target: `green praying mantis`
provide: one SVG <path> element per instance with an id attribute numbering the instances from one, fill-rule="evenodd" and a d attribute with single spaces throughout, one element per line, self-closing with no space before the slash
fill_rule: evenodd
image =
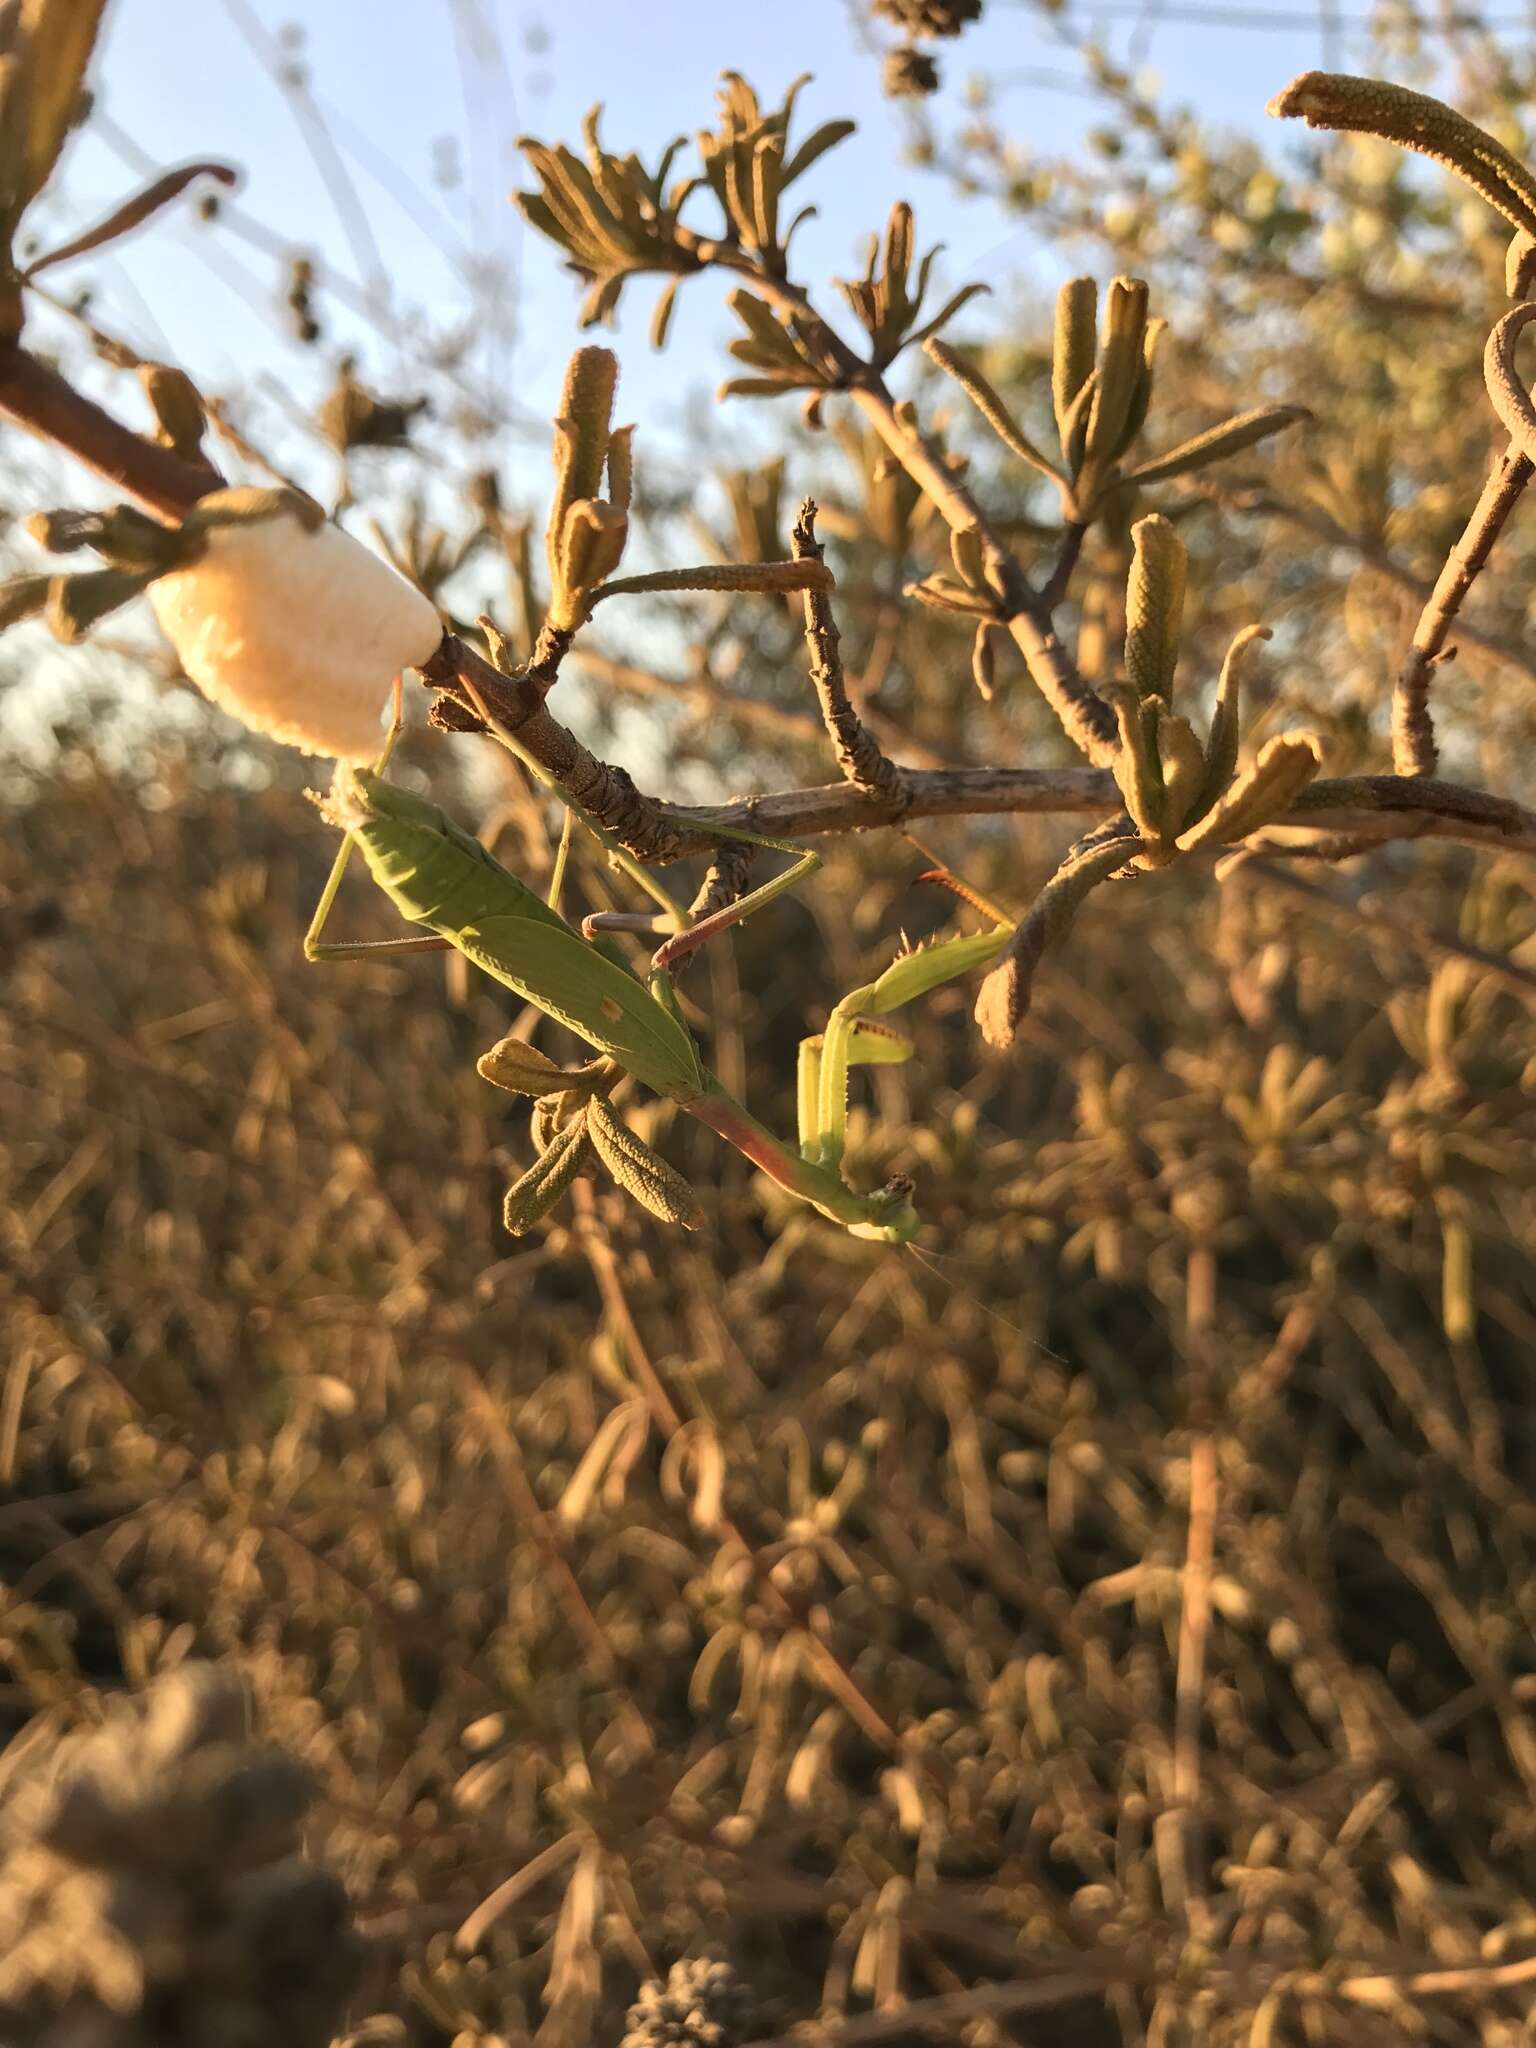
<path id="1" fill-rule="evenodd" d="M 399 720 L 397 691 L 396 725 L 374 771 L 339 766 L 327 813 L 346 833 L 304 944 L 308 959 L 354 958 L 361 953 L 454 947 L 469 962 L 586 1041 L 600 1057 L 586 1067 L 567 1071 L 520 1042 L 505 1040 L 480 1059 L 480 1073 L 500 1086 L 537 1098 L 533 1129 L 540 1157 L 506 1194 L 506 1227 L 519 1235 L 551 1209 L 593 1153 L 621 1185 L 655 1214 L 694 1228 L 703 1215 L 689 1185 L 615 1116 L 607 1097 L 625 1073 L 707 1125 L 785 1190 L 859 1238 L 904 1245 L 920 1227 L 907 1177 L 898 1175 L 877 1191 L 860 1193 L 843 1176 L 850 1069 L 909 1059 L 913 1043 L 879 1020 L 929 991 L 992 960 L 1010 939 L 1011 922 L 909 951 L 835 1005 L 824 1031 L 801 1042 L 798 1069 L 798 1150 L 773 1136 L 705 1065 L 675 995 L 671 971 L 690 952 L 804 881 L 822 862 L 815 852 L 754 834 L 729 835 L 795 855 L 792 865 L 725 908 L 673 932 L 654 953 L 644 982 L 591 942 L 596 930 L 654 924 L 625 913 L 594 916 L 578 930 L 432 802 L 384 779 Z M 426 927 L 430 936 L 369 942 L 322 942 L 321 936 L 353 846 L 360 848 L 373 879 L 408 921 Z M 654 896 L 658 887 L 593 820 L 571 807 Z M 481 706 L 494 736 L 526 762 L 514 738 Z"/>

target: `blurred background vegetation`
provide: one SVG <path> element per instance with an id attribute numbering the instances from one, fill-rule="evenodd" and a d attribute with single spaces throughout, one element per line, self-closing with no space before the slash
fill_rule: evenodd
<path id="1" fill-rule="evenodd" d="M 236 731 L 167 675 L 152 702 L 132 620 L 63 671 L 46 643 L 7 641 L 0 880 L 0 1314 L 0 1778 L 85 1783 L 132 1825 L 87 1827 L 13 1800 L 0 1927 L 37 1937 L 0 1985 L 9 2038 L 42 2044 L 406 2042 L 758 2040 L 818 2018 L 850 2040 L 1123 2044 L 1527 2041 L 1536 1961 L 1536 1590 L 1530 1363 L 1536 1331 L 1536 902 L 1529 860 L 1425 839 L 1326 867 L 1267 860 L 1102 890 L 1047 969 L 1016 1053 L 980 1050 L 963 987 L 920 1006 L 914 1063 L 876 1072 L 854 1121 L 856 1173 L 914 1172 L 929 1229 L 921 1259 L 840 1238 L 661 1105 L 648 1131 L 708 1195 L 708 1229 L 684 1238 L 590 1186 L 527 1243 L 502 1235 L 498 1210 L 526 1113 L 476 1078 L 474 1056 L 510 1026 L 501 993 L 430 961 L 307 968 L 300 942 L 331 851 L 301 795 L 314 771 Z M 1316 728 L 1336 775 L 1385 766 L 1391 682 L 1422 602 L 1499 446 L 1478 364 L 1503 300 L 1504 226 L 1447 180 L 1381 144 L 1260 132 L 1151 88 L 1133 43 L 1160 10 L 986 4 L 1051 35 L 1094 113 L 1089 147 L 1059 161 L 1031 146 L 1030 97 L 977 85 L 908 101 L 916 157 L 1015 215 L 1062 269 L 1144 275 L 1170 328 L 1158 366 L 1157 447 L 1262 400 L 1305 402 L 1316 421 L 1234 465 L 1159 488 L 1092 535 L 1065 614 L 1090 677 L 1114 662 L 1131 511 L 1167 512 L 1192 552 L 1183 674 L 1209 683 L 1236 628 L 1270 624 L 1255 729 Z M 965 627 L 900 596 L 948 555 L 944 533 L 835 400 L 819 435 L 758 406 L 773 457 L 741 466 L 737 409 L 697 412 L 691 460 L 639 458 L 641 531 L 658 559 L 779 557 L 800 496 L 821 501 L 852 686 L 882 745 L 910 764 L 1060 764 L 1069 751 L 1008 651 L 980 696 Z M 325 282 L 295 253 L 281 297 L 329 392 L 265 457 L 332 470 L 435 597 L 527 640 L 540 602 L 526 564 L 543 501 L 497 477 L 497 420 L 470 416 L 449 341 L 409 388 L 373 391 L 332 338 Z M 688 986 L 717 1071 L 788 1129 L 794 1045 L 897 939 L 950 924 L 953 903 L 915 881 L 938 858 L 1019 909 L 1080 826 L 1013 817 L 827 842 L 824 874 L 701 962 Z M 770 599 L 660 604 L 567 668 L 560 712 L 651 788 L 706 798 L 827 780 L 796 614 Z M 1447 774 L 1533 802 L 1532 526 L 1517 513 L 1436 684 Z M 1434 89 L 1532 160 L 1536 47 L 1506 11 L 1380 4 L 1350 66 Z M 300 1804 L 243 1757 L 224 1694 L 164 1692 L 169 1673 L 204 1658 L 240 1675 L 259 1729 L 312 1773 L 307 1850 L 344 1884 L 362 1944 L 340 1972 L 325 1899 L 230 1910 L 214 1962 L 198 1916 L 252 1864 L 288 1871 Z M 546 873 L 559 819 L 474 744 L 415 732 L 406 758 L 471 821 L 500 811 L 521 873 Z M 158 1933 L 121 1930 L 211 1744 L 225 1783 L 277 1798 L 286 1832 L 247 1859 L 240 1798 L 185 1839 Z M 1049 301 L 998 274 L 983 360 L 1025 427 L 1049 421 Z M 934 383 L 923 396 L 1030 558 L 1048 559 L 1055 506 Z M 147 1785 L 102 1748 L 50 1763 L 114 1692 L 159 1681 L 168 1706 Z M 864 62 L 910 45 L 964 78 L 968 8 L 879 0 Z M 660 152 L 639 101 L 609 108 L 610 148 Z M 59 350 L 114 358 L 92 300 Z M 617 877 L 580 854 L 582 899 L 616 904 Z M 361 888 L 344 905 L 356 931 L 389 928 Z M 42 502 L 15 436 L 17 516 Z"/>

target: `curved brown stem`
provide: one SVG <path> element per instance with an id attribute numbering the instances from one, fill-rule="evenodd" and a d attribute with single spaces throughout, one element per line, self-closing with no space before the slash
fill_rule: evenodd
<path id="1" fill-rule="evenodd" d="M 1040 591 L 1040 603 L 1045 612 L 1053 612 L 1065 597 L 1077 565 L 1088 529 L 1088 521 L 1074 520 L 1065 527 L 1056 561 L 1045 584 Z"/>
<path id="2" fill-rule="evenodd" d="M 904 777 L 897 765 L 887 758 L 849 700 L 840 653 L 840 637 L 829 592 L 808 588 L 803 597 L 806 637 L 810 660 L 810 672 L 825 726 L 841 770 L 849 784 L 874 800 L 900 804 L 904 794 Z M 816 501 L 808 498 L 803 502 L 790 540 L 793 558 L 821 562 L 825 553 L 815 534 Z"/>
<path id="3" fill-rule="evenodd" d="M 86 466 L 169 521 L 180 521 L 200 498 L 223 486 L 224 479 L 211 464 L 195 464 L 128 429 L 41 360 L 15 345 L 0 345 L 0 415 L 75 455 Z"/>
<path id="4" fill-rule="evenodd" d="M 1399 775 L 1431 776 L 1439 761 L 1428 701 L 1432 675 L 1459 611 L 1533 473 L 1532 459 L 1512 444 L 1499 456 L 1461 536 L 1452 548 L 1420 616 L 1409 651 L 1394 687 L 1392 722 L 1394 767 Z"/>
<path id="5" fill-rule="evenodd" d="M 1113 712 L 1084 680 L 1053 627 L 1049 611 L 1029 583 L 1015 556 L 999 542 L 969 489 L 947 469 L 921 431 L 905 426 L 883 382 L 868 379 L 852 389 L 851 396 L 916 483 L 920 485 L 953 530 L 979 529 L 999 582 L 1003 624 L 1022 654 L 1028 672 L 1074 743 L 1096 765 L 1108 767 L 1118 752 L 1118 730 Z"/>

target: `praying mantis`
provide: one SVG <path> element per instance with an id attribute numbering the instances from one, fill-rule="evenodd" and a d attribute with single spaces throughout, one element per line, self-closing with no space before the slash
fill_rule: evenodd
<path id="1" fill-rule="evenodd" d="M 654 1213 L 693 1228 L 703 1215 L 689 1185 L 615 1116 L 607 1097 L 625 1073 L 711 1128 L 786 1191 L 859 1238 L 904 1245 L 920 1228 L 909 1178 L 898 1174 L 877 1191 L 859 1192 L 843 1177 L 849 1073 L 855 1066 L 901 1062 L 913 1054 L 912 1041 L 879 1020 L 923 994 L 996 958 L 1014 930 L 1009 922 L 909 951 L 834 1006 L 824 1031 L 801 1042 L 798 1069 L 798 1148 L 778 1140 L 705 1066 L 674 992 L 671 969 L 699 946 L 799 884 L 822 864 L 816 852 L 750 834 L 728 835 L 795 855 L 792 865 L 724 909 L 673 932 L 656 951 L 643 982 L 591 942 L 596 930 L 652 923 L 624 913 L 589 918 L 580 932 L 435 804 L 384 778 L 400 719 L 397 689 L 395 726 L 374 771 L 339 765 L 327 813 L 346 833 L 304 944 L 311 961 L 451 946 L 472 964 L 586 1041 L 600 1057 L 584 1068 L 563 1070 L 528 1046 L 505 1039 L 478 1063 L 485 1078 L 538 1099 L 533 1127 L 541 1156 L 507 1193 L 506 1226 L 519 1235 L 552 1207 L 593 1152 L 619 1183 Z M 369 942 L 323 942 L 322 933 L 353 846 L 359 847 L 372 877 L 408 921 L 426 927 L 429 936 Z M 578 805 L 576 813 L 655 896 L 656 885 Z M 481 706 L 493 735 L 526 761 L 514 738 Z"/>

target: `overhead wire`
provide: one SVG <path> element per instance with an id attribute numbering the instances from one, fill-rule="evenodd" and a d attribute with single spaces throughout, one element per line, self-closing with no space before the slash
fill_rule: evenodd
<path id="1" fill-rule="evenodd" d="M 1200 0 L 1163 0 L 1157 11 L 1157 24 L 1211 26 L 1265 32 L 1316 31 L 1322 25 L 1344 35 L 1369 32 L 1375 25 L 1371 16 L 1360 14 L 1345 16 L 1326 6 L 1303 9 L 1200 4 Z M 1530 9 L 1497 15 L 1452 14 L 1451 26 L 1506 32 L 1523 29 L 1536 31 L 1536 13 Z M 1093 22 L 1145 23 L 1147 10 L 1143 0 L 1098 0 L 1086 10 Z M 1446 25 L 1443 21 L 1424 21 L 1424 28 L 1439 31 Z"/>

